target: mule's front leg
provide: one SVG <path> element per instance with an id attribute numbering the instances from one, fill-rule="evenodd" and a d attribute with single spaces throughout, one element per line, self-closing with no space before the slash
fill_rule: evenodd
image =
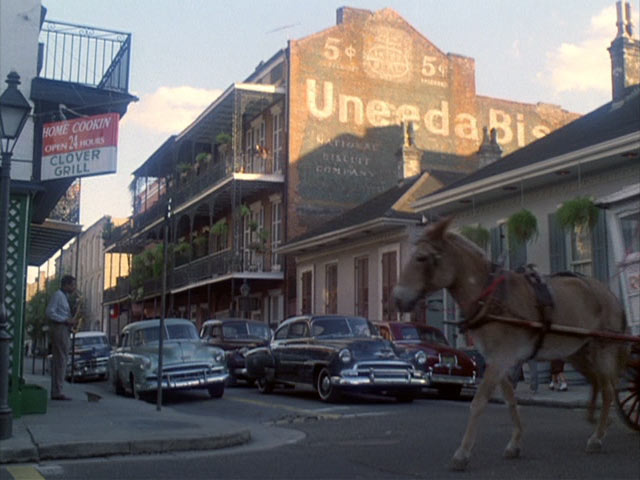
<path id="1" fill-rule="evenodd" d="M 450 463 L 450 468 L 454 470 L 466 470 L 477 433 L 477 426 L 478 420 L 490 399 L 492 394 L 504 373 L 503 370 L 493 365 L 488 365 L 485 371 L 484 377 L 477 390 L 471 403 L 468 421 L 464 436 Z"/>
<path id="2" fill-rule="evenodd" d="M 614 386 L 608 378 L 602 381 L 602 406 L 598 423 L 594 432 L 588 440 L 586 449 L 587 453 L 597 453 L 602 451 L 602 441 L 604 438 L 608 425 L 608 420 L 609 412 L 614 396 Z"/>
<path id="3" fill-rule="evenodd" d="M 522 425 L 517 405 L 517 401 L 515 396 L 514 389 L 508 378 L 504 378 L 501 382 L 501 386 L 505 402 L 506 401 L 513 424 L 512 436 L 504 452 L 504 458 L 515 458 L 519 457 L 521 448 Z"/>

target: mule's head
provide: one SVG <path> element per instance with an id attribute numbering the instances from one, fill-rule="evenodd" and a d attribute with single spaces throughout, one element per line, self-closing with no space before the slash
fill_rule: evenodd
<path id="1" fill-rule="evenodd" d="M 449 287 L 455 279 L 454 263 L 451 258 L 452 252 L 447 247 L 447 228 L 453 218 L 449 217 L 426 228 L 423 234 L 416 243 L 414 252 L 403 268 L 398 282 L 393 292 L 395 302 L 399 311 L 407 312 L 412 310 L 418 300 L 440 289 Z"/>

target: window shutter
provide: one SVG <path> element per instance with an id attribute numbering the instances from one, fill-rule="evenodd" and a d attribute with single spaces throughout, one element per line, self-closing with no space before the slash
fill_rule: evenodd
<path id="1" fill-rule="evenodd" d="M 607 258 L 608 242 L 606 227 L 606 210 L 601 210 L 596 224 L 593 229 L 592 234 L 593 276 L 608 285 L 608 262 Z"/>
<path id="2" fill-rule="evenodd" d="M 548 214 L 549 238 L 550 273 L 555 273 L 567 270 L 566 261 L 566 254 L 565 233 L 557 221 L 556 213 Z"/>
<path id="3" fill-rule="evenodd" d="M 527 262 L 527 255 L 526 242 L 520 242 L 513 240 L 509 237 L 509 268 L 512 270 L 525 266 Z"/>
<path id="4" fill-rule="evenodd" d="M 497 263 L 499 259 L 500 253 L 500 231 L 498 227 L 493 227 L 490 232 L 491 234 L 491 258 L 492 262 Z"/>

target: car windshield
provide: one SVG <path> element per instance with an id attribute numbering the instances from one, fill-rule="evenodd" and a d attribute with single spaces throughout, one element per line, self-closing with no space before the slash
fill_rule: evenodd
<path id="1" fill-rule="evenodd" d="M 103 346 L 107 345 L 107 341 L 106 337 L 102 336 L 96 336 L 94 337 L 76 337 L 75 341 L 75 345 L 80 347 L 97 346 Z"/>
<path id="2" fill-rule="evenodd" d="M 430 343 L 434 343 L 444 345 L 449 345 L 443 334 L 438 330 L 427 328 L 422 328 L 410 325 L 401 327 L 401 335 L 402 340 L 413 340 L 417 342 L 421 341 Z"/>
<path id="3" fill-rule="evenodd" d="M 246 322 L 227 322 L 223 324 L 223 336 L 225 339 L 236 340 L 234 339 L 245 340 L 253 339 L 270 340 L 270 331 L 267 325 L 257 324 Z"/>
<path id="4" fill-rule="evenodd" d="M 191 324 L 171 324 L 165 326 L 165 332 L 162 339 L 175 340 L 195 340 L 199 339 L 195 326 Z M 136 330 L 133 335 L 133 345 L 141 345 L 159 341 L 158 340 L 159 326 L 153 326 L 142 329 Z"/>
<path id="5" fill-rule="evenodd" d="M 320 338 L 337 337 L 369 337 L 373 335 L 366 319 L 359 317 L 333 317 L 331 318 L 318 318 L 313 320 L 312 325 L 312 336 Z"/>

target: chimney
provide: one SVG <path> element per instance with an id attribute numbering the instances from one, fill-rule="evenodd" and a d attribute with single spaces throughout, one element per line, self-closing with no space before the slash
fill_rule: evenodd
<path id="1" fill-rule="evenodd" d="M 422 151 L 416 147 L 415 143 L 414 128 L 413 122 L 409 121 L 410 122 L 403 122 L 403 144 L 401 152 L 401 157 L 398 163 L 398 182 L 400 183 L 405 179 L 417 175 L 421 173 L 421 165 Z"/>
<path id="2" fill-rule="evenodd" d="M 633 37 L 633 26 L 631 12 L 631 5 L 625 1 L 623 13 L 622 1 L 616 2 L 617 18 L 616 24 L 617 28 L 617 33 L 608 50 L 611 58 L 612 90 L 612 101 L 617 102 L 623 99 L 628 86 L 640 84 L 640 40 Z"/>
<path id="3" fill-rule="evenodd" d="M 476 158 L 478 159 L 478 168 L 482 168 L 492 163 L 501 158 L 502 150 L 497 141 L 497 132 L 495 128 L 490 131 L 486 125 L 483 129 L 483 140 L 476 154 Z"/>
<path id="4" fill-rule="evenodd" d="M 360 9 L 349 7 L 341 7 L 336 10 L 336 23 L 337 25 L 355 22 L 359 21 L 362 22 L 366 21 L 372 15 L 372 11 L 364 9 Z"/>

